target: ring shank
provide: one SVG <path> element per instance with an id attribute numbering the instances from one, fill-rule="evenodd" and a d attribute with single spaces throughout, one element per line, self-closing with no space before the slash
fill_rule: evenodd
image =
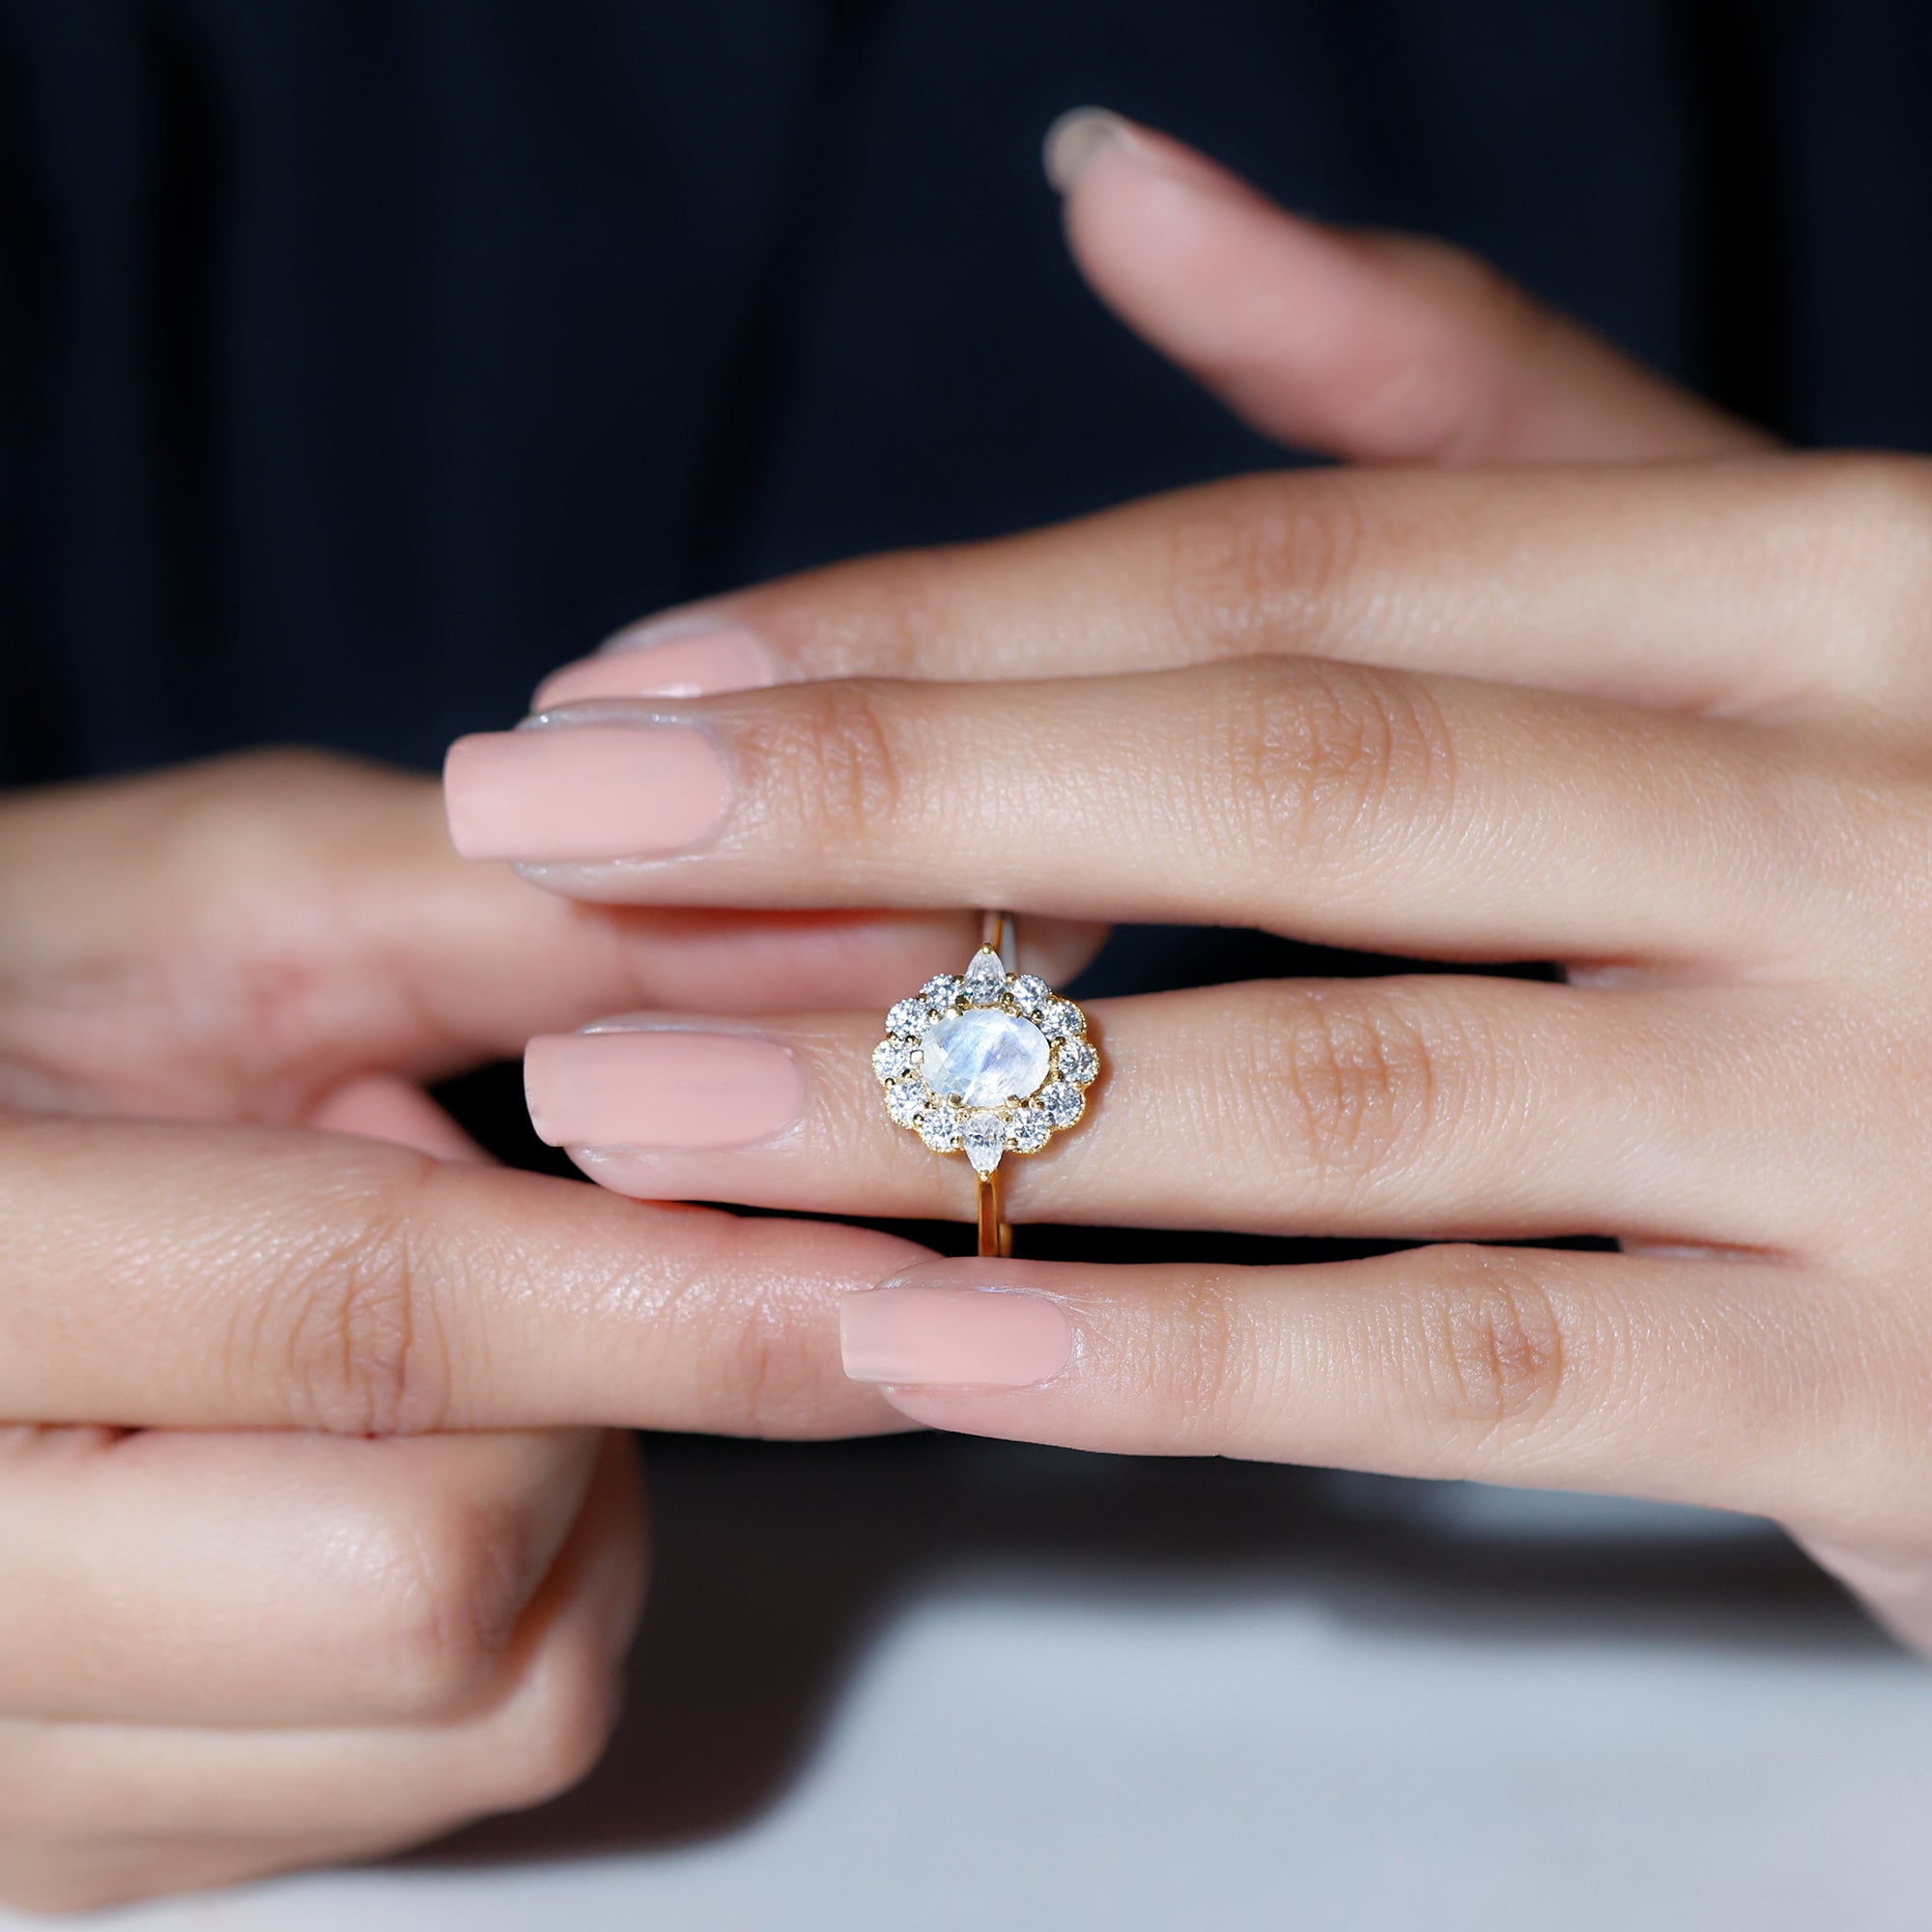
<path id="1" fill-rule="evenodd" d="M 1009 1258 L 1012 1250 L 1012 1228 L 1002 1216 L 1002 1200 L 998 1175 L 996 1171 L 978 1177 L 978 1253 L 980 1258 Z"/>
<path id="2" fill-rule="evenodd" d="M 978 1177 L 978 1254 L 980 1258 L 1009 1258 L 1012 1250 L 1012 1229 L 1003 1216 L 998 1168 Z M 1012 914 L 999 909 L 981 912 L 981 944 L 998 953 L 1003 969 L 1010 975 L 1016 968 L 1016 938 Z"/>

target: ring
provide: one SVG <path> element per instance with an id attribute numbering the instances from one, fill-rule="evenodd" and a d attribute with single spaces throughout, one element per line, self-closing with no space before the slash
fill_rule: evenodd
<path id="1" fill-rule="evenodd" d="M 1008 912 L 982 914 L 982 941 L 963 975 L 938 975 L 889 1009 L 885 1037 L 873 1050 L 872 1068 L 883 1085 L 886 1116 L 937 1153 L 964 1152 L 977 1177 L 979 1254 L 982 1257 L 1010 1255 L 1012 1231 L 1001 1213 L 1000 1163 L 1006 1153 L 1032 1154 L 1080 1122 L 1100 1065 L 1084 1011 L 1034 974 L 1015 974 L 1014 923 Z"/>

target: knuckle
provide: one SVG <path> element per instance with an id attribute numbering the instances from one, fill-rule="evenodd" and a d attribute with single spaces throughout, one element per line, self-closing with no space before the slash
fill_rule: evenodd
<path id="1" fill-rule="evenodd" d="M 782 702 L 758 707 L 758 717 L 742 748 L 751 769 L 753 814 L 782 837 L 848 848 L 883 834 L 898 822 L 904 801 L 907 762 L 904 706 L 894 686 L 864 679 L 796 688 Z"/>
<path id="2" fill-rule="evenodd" d="M 1448 724 L 1419 680 L 1320 660 L 1249 661 L 1229 679 L 1221 729 L 1228 752 L 1224 768 L 1241 781 L 1233 788 L 1240 831 L 1261 851 L 1357 885 L 1372 873 L 1377 857 L 1427 833 L 1448 818 L 1454 802 L 1456 755 Z"/>
<path id="3" fill-rule="evenodd" d="M 1562 1306 L 1526 1257 L 1496 1249 L 1456 1246 L 1435 1250 L 1436 1269 L 1414 1305 L 1412 1341 L 1417 1356 L 1412 1380 L 1435 1419 L 1458 1427 L 1472 1425 L 1484 1432 L 1529 1428 L 1550 1416 L 1574 1370 L 1574 1346 Z"/>
<path id="4" fill-rule="evenodd" d="M 1326 476 L 1255 476 L 1167 497 L 1157 528 L 1168 546 L 1164 581 L 1176 633 L 1191 640 L 1258 651 L 1282 647 L 1321 629 L 1357 569 L 1369 536 L 1359 494 Z"/>
<path id="5" fill-rule="evenodd" d="M 420 1433 L 437 1428 L 446 1409 L 449 1367 L 432 1280 L 455 1264 L 453 1251 L 432 1264 L 423 1236 L 422 1200 L 439 1173 L 436 1162 L 384 1150 L 361 1165 L 336 1163 L 330 1179 L 346 1192 L 309 1219 L 306 1238 L 292 1243 L 267 1212 L 260 1250 L 264 1263 L 262 1293 L 237 1315 L 230 1350 L 285 1385 L 298 1423 L 328 1433 L 366 1435 Z"/>
<path id="6" fill-rule="evenodd" d="M 367 1649 L 374 1666 L 380 1701 L 388 1714 L 404 1719 L 440 1716 L 471 1706 L 499 1683 L 522 1616 L 540 1579 L 538 1529 L 527 1509 L 449 1495 L 409 1516 L 374 1526 L 363 1540 L 362 1555 L 373 1609 Z"/>
<path id="7" fill-rule="evenodd" d="M 1162 1321 L 1157 1337 L 1157 1368 L 1146 1380 L 1163 1391 L 1162 1411 L 1179 1418 L 1188 1445 L 1227 1453 L 1250 1434 L 1250 1412 L 1270 1381 L 1256 1357 L 1256 1335 L 1239 1284 L 1210 1269 L 1186 1285 Z"/>
<path id="8" fill-rule="evenodd" d="M 1369 1183 L 1405 1164 L 1447 1113 L 1467 1105 L 1480 1055 L 1443 1028 L 1428 1029 L 1392 1000 L 1321 988 L 1273 987 L 1261 994 L 1255 1024 L 1238 1030 L 1236 1050 L 1250 1057 L 1230 1085 L 1253 1094 L 1260 1131 L 1251 1138 L 1274 1164 L 1283 1158 L 1325 1180 L 1351 1176 Z"/>

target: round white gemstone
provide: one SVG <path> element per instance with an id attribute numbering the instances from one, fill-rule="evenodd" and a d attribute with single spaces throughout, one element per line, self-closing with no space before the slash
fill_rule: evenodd
<path id="1" fill-rule="evenodd" d="M 910 1041 L 890 1037 L 879 1042 L 874 1048 L 871 1063 L 876 1076 L 882 1081 L 889 1082 L 897 1078 L 908 1070 L 913 1064 L 915 1049 Z"/>
<path id="2" fill-rule="evenodd" d="M 895 1035 L 917 1037 L 923 1028 L 930 1023 L 930 1014 L 920 999 L 906 999 L 895 1003 L 888 1012 L 886 1024 L 888 1033 Z"/>
<path id="3" fill-rule="evenodd" d="M 1097 1057 L 1092 1045 L 1084 1039 L 1075 1037 L 1062 1040 L 1057 1050 L 1056 1070 L 1061 1078 L 1084 1086 L 1092 1082 L 1097 1074 Z"/>
<path id="4" fill-rule="evenodd" d="M 989 1112 L 975 1112 L 966 1117 L 963 1131 L 963 1144 L 970 1162 L 979 1173 L 987 1173 L 997 1166 L 1007 1145 L 1006 1122 L 1000 1114 Z"/>
<path id="5" fill-rule="evenodd" d="M 1053 1000 L 1045 1007 L 1041 1014 L 1039 1023 L 1041 1030 L 1048 1037 L 1058 1039 L 1078 1034 L 1083 1028 L 1083 1017 L 1078 1007 L 1065 1000 Z"/>
<path id="6" fill-rule="evenodd" d="M 1016 977 L 1012 983 L 1011 991 L 1014 1002 L 1025 1011 L 1037 1014 L 1053 996 L 1047 982 L 1037 976 L 1029 974 Z"/>
<path id="7" fill-rule="evenodd" d="M 912 1126 L 932 1097 L 923 1080 L 916 1076 L 891 1083 L 887 1086 L 885 1095 L 888 1114 L 895 1122 L 903 1126 Z"/>
<path id="8" fill-rule="evenodd" d="M 1044 1146 L 1052 1129 L 1045 1114 L 1037 1104 L 1018 1109 L 1009 1124 L 1009 1145 L 1021 1152 L 1032 1152 Z"/>
<path id="9" fill-rule="evenodd" d="M 1079 1119 L 1084 1107 L 1084 1097 L 1078 1088 L 1062 1081 L 1054 1081 L 1039 1094 L 1038 1103 L 1052 1126 L 1059 1128 L 1069 1126 Z"/>
<path id="10" fill-rule="evenodd" d="M 943 1104 L 928 1108 L 919 1120 L 918 1130 L 927 1146 L 936 1151 L 951 1151 L 959 1148 L 961 1131 L 959 1116 L 952 1107 Z"/>
<path id="11" fill-rule="evenodd" d="M 924 1079 L 936 1092 L 960 1098 L 969 1106 L 989 1107 L 1035 1094 L 1049 1072 L 1050 1048 L 1039 1028 L 1027 1019 L 998 1009 L 975 1009 L 939 1021 L 924 1033 L 922 1041 Z"/>
<path id="12" fill-rule="evenodd" d="M 921 990 L 921 997 L 930 1008 L 941 1010 L 951 1008 L 958 999 L 962 982 L 957 976 L 942 974 L 933 976 Z"/>

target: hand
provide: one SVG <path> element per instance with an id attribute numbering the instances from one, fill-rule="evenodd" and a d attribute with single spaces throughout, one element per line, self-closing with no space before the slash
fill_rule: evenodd
<path id="1" fill-rule="evenodd" d="M 878 998 L 953 957 L 970 927 L 960 917 L 782 919 L 588 912 L 450 853 L 434 784 L 328 758 L 282 754 L 16 797 L 0 813 L 0 1898 L 31 1907 L 79 1906 L 384 1851 L 485 1811 L 535 1803 L 580 1776 L 601 1747 L 641 1589 L 644 1540 L 630 1447 L 609 1424 L 816 1435 L 901 1425 L 839 1375 L 831 1312 L 838 1294 L 922 1252 L 882 1235 L 636 1207 L 579 1184 L 492 1170 L 415 1084 L 519 1048 L 533 1027 L 575 1024 L 611 1006 L 682 1001 L 751 1009 L 864 983 Z"/>
<path id="2" fill-rule="evenodd" d="M 457 748 L 449 774 L 458 834 L 580 898 L 668 905 L 978 904 L 1109 918 L 1254 924 L 1325 943 L 1463 961 L 1565 960 L 1569 984 L 1467 975 L 1249 985 L 1094 1004 L 1108 1073 L 1088 1122 L 1009 1174 L 1013 1216 L 1452 1242 L 1348 1264 L 1283 1269 L 928 1263 L 844 1309 L 848 1359 L 909 1418 L 947 1429 L 1105 1449 L 1276 1458 L 1429 1476 L 1634 1492 L 1766 1514 L 1788 1525 L 1909 1637 L 1932 1645 L 1932 1235 L 1924 1079 L 1932 1061 L 1932 469 L 1903 458 L 1783 456 L 1435 245 L 1337 235 L 1290 218 L 1158 136 L 1084 125 L 1060 136 L 1071 238 L 1090 275 L 1125 314 L 1261 424 L 1314 445 L 1412 466 L 1260 476 L 1165 497 L 1007 542 L 856 563 L 723 600 L 702 612 L 764 666 L 771 688 L 666 705 L 565 704 L 544 728 Z M 529 1071 L 539 1123 L 612 1189 L 875 1214 L 965 1213 L 967 1179 L 885 1123 L 867 1063 L 875 1010 L 763 1023 L 809 1078 L 796 1129 L 753 1145 L 683 1149 L 588 1088 L 647 1033 L 536 1041 Z M 955 1386 L 964 1334 L 1011 1342 L 1009 1386 Z M 561 674 L 561 696 L 622 691 L 626 665 L 600 660 Z M 1617 1255 L 1502 1246 L 1580 1232 L 1619 1236 Z"/>

